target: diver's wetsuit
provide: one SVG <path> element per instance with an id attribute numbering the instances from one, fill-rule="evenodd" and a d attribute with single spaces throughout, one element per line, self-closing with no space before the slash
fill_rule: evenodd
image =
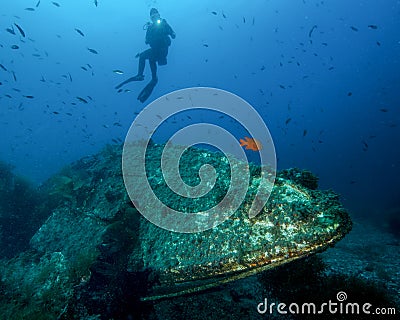
<path id="1" fill-rule="evenodd" d="M 167 65 L 167 60 L 168 48 L 171 43 L 170 36 L 175 39 L 175 34 L 171 27 L 165 19 L 160 19 L 160 23 L 153 23 L 148 26 L 146 33 L 145 43 L 150 45 L 151 48 L 141 53 L 139 59 L 138 75 L 143 75 L 144 70 L 145 66 L 145 60 L 148 59 L 150 65 L 152 76 L 152 80 L 157 80 L 157 65 Z"/>
<path id="2" fill-rule="evenodd" d="M 119 89 L 124 85 L 133 81 L 140 81 L 144 80 L 144 71 L 146 58 L 149 60 L 152 76 L 151 80 L 139 94 L 137 99 L 142 102 L 146 101 L 151 94 L 158 81 L 157 76 L 157 65 L 167 65 L 167 60 L 168 48 L 171 43 L 171 38 L 175 38 L 175 33 L 165 19 L 160 19 L 155 22 L 149 23 L 146 34 L 145 43 L 150 45 L 151 48 L 142 52 L 139 56 L 138 74 L 124 81 L 114 88 Z"/>

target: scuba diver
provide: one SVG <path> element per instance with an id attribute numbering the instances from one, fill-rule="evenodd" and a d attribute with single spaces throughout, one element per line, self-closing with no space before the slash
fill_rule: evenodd
<path id="1" fill-rule="evenodd" d="M 161 18 L 159 12 L 155 7 L 150 10 L 150 17 L 152 22 L 147 22 L 143 28 L 146 32 L 145 43 L 150 45 L 150 49 L 145 50 L 135 57 L 139 57 L 138 73 L 137 75 L 126 80 L 117 86 L 116 89 L 118 89 L 129 82 L 136 81 L 144 81 L 144 74 L 145 63 L 147 59 L 149 60 L 150 70 L 151 68 L 152 79 L 139 94 L 137 99 L 143 103 L 148 99 L 158 81 L 157 74 L 157 65 L 167 65 L 167 60 L 168 48 L 171 43 L 170 37 L 175 40 L 176 34 L 166 20 Z"/>

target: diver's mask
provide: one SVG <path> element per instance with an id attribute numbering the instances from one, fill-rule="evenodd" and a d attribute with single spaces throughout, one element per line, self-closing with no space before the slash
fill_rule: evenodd
<path id="1" fill-rule="evenodd" d="M 151 20 L 154 24 L 160 24 L 161 22 L 161 18 L 159 13 L 157 12 L 155 13 L 150 16 Z"/>
<path id="2" fill-rule="evenodd" d="M 152 23 L 156 25 L 157 25 L 161 24 L 161 20 L 162 21 L 159 13 L 157 12 L 156 12 L 151 15 L 150 14 L 150 18 L 152 22 L 153 23 L 147 22 L 143 27 L 143 29 L 146 30 L 147 30 L 147 29 Z"/>

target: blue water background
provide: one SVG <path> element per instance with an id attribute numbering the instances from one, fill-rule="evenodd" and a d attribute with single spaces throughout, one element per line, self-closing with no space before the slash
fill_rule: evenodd
<path id="1" fill-rule="evenodd" d="M 149 9 L 155 6 L 176 32 L 177 37 L 171 44 L 167 67 L 159 67 L 159 82 L 148 102 L 173 90 L 195 86 L 211 86 L 231 91 L 251 103 L 261 115 L 267 124 L 275 143 L 279 169 L 298 167 L 311 170 L 319 176 L 321 188 L 331 188 L 340 193 L 344 204 L 355 214 L 363 216 L 378 216 L 384 211 L 399 207 L 400 149 L 400 0 L 368 1 L 255 0 L 249 1 L 157 1 L 99 0 L 97 8 L 92 0 L 58 0 L 59 7 L 47 0 L 36 1 L 8 0 L 0 3 L 0 62 L 7 70 L 0 69 L 0 159 L 15 166 L 15 171 L 40 184 L 66 164 L 100 150 L 108 143 L 123 141 L 135 114 L 145 107 L 135 99 L 145 83 L 133 83 L 125 87 L 131 91 L 118 93 L 113 87 L 137 72 L 136 53 L 146 49 L 143 26 L 148 20 Z M 217 123 L 228 128 L 237 138 L 246 135 L 241 127 L 221 118 Z M 187 115 L 175 118 L 176 129 L 196 121 L 199 114 L 193 113 L 191 122 Z M 27 37 L 22 37 L 14 23 L 22 27 Z M 123 70 L 123 75 L 113 73 L 115 69 Z M 15 35 L 5 31 L 13 26 Z M 151 77 L 146 66 L 146 80 Z M 88 48 L 95 49 L 99 54 L 91 53 Z M 81 102 L 77 97 L 84 98 L 88 103 Z M 82 37 L 74 28 L 84 32 Z"/>

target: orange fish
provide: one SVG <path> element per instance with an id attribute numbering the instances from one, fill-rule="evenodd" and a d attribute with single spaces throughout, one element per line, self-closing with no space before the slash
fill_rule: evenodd
<path id="1" fill-rule="evenodd" d="M 240 142 L 240 146 L 245 146 L 246 151 L 247 150 L 258 151 L 262 149 L 263 147 L 261 143 L 257 139 L 253 138 L 245 137 L 244 139 L 240 139 L 239 142 Z"/>

